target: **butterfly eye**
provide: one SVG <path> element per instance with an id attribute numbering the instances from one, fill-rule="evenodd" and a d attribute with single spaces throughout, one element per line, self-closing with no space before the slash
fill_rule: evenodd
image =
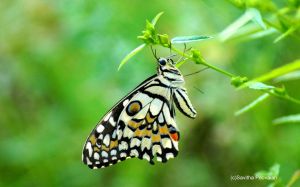
<path id="1" fill-rule="evenodd" d="M 160 65 L 164 66 L 165 65 L 166 65 L 167 60 L 163 58 L 160 58 L 158 61 Z"/>
<path id="2" fill-rule="evenodd" d="M 132 101 L 134 102 L 129 103 L 126 109 L 127 114 L 130 116 L 132 116 L 136 114 L 141 110 L 142 106 L 141 102 L 137 101 Z"/>

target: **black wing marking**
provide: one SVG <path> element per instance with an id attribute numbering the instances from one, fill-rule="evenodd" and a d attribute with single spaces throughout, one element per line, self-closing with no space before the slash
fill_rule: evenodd
<path id="1" fill-rule="evenodd" d="M 185 89 L 178 88 L 177 90 L 176 88 L 173 94 L 173 97 L 176 105 L 180 112 L 187 116 L 187 117 L 194 118 L 196 117 L 196 112 L 191 103 L 187 95 L 187 93 Z"/>

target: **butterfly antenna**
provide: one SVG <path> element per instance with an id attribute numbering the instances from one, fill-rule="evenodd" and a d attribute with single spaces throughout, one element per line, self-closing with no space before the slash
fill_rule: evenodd
<path id="1" fill-rule="evenodd" d="M 184 77 L 190 76 L 201 72 L 207 69 L 209 69 L 209 67 L 206 67 L 202 69 L 192 73 L 184 75 Z"/>
<path id="2" fill-rule="evenodd" d="M 184 56 L 182 56 L 176 61 L 175 65 L 176 64 L 182 61 L 182 60 Z M 186 43 L 184 43 L 184 47 L 183 54 L 185 54 L 186 50 Z"/>
<path id="3" fill-rule="evenodd" d="M 152 45 L 150 45 L 153 56 L 154 56 L 158 62 L 159 58 L 157 56 L 156 49 L 153 49 Z"/>

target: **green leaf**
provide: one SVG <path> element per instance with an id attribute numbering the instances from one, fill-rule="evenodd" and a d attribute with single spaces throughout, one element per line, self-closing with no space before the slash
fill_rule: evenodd
<path id="1" fill-rule="evenodd" d="M 280 171 L 280 165 L 276 163 L 277 164 L 275 164 L 267 171 L 264 170 L 256 172 L 255 175 L 255 176 L 259 178 L 272 177 L 276 177 L 276 179 L 279 175 Z"/>
<path id="2" fill-rule="evenodd" d="M 250 38 L 248 39 L 257 39 L 273 34 L 279 31 L 277 31 L 277 30 L 273 28 L 268 28 L 270 29 L 263 30 L 257 31 L 259 32 L 252 33 L 246 37 Z"/>
<path id="3" fill-rule="evenodd" d="M 255 16 L 251 10 L 252 9 L 249 9 L 235 21 L 223 30 L 219 35 L 219 37 L 221 41 L 225 41 L 232 37 L 239 29 L 245 25 L 251 20 L 255 17 Z"/>
<path id="4" fill-rule="evenodd" d="M 249 8 L 248 10 L 253 16 L 252 20 L 262 27 L 265 31 L 267 28 L 262 18 L 261 14 L 259 10 L 254 8 Z"/>
<path id="5" fill-rule="evenodd" d="M 119 71 L 121 67 L 131 58 L 143 49 L 146 45 L 147 44 L 143 44 L 139 46 L 133 50 L 128 54 L 126 55 L 124 59 L 123 59 L 119 65 L 118 69 Z"/>
<path id="6" fill-rule="evenodd" d="M 281 76 L 274 79 L 275 82 L 279 82 L 288 81 L 300 79 L 300 72 L 299 70 L 297 71 L 291 72 Z"/>
<path id="7" fill-rule="evenodd" d="M 296 114 L 294 115 L 290 115 L 281 117 L 274 120 L 273 119 L 273 124 L 276 125 L 288 123 L 300 123 L 300 114 Z"/>
<path id="8" fill-rule="evenodd" d="M 268 90 L 273 89 L 276 87 L 269 85 L 265 84 L 261 82 L 250 81 L 248 84 L 248 86 L 250 89 L 261 90 Z"/>
<path id="9" fill-rule="evenodd" d="M 254 82 L 261 82 L 270 80 L 277 77 L 294 71 L 300 69 L 300 59 L 298 59 L 294 61 L 285 65 L 275 69 L 270 72 L 263 75 L 241 85 L 238 89 L 246 88 L 247 87 Z"/>
<path id="10" fill-rule="evenodd" d="M 275 69 L 268 73 L 254 79 L 254 81 L 258 81 L 260 82 L 270 80 L 274 78 L 285 74 L 296 70 L 300 69 L 300 59 L 299 59 L 292 62 L 280 67 Z"/>
<path id="11" fill-rule="evenodd" d="M 291 27 L 285 32 L 278 37 L 274 40 L 274 43 L 276 43 L 285 38 L 289 35 L 296 31 L 297 29 L 297 27 L 293 26 Z"/>
<path id="12" fill-rule="evenodd" d="M 235 116 L 237 116 L 242 114 L 248 111 L 253 108 L 260 103 L 265 100 L 270 96 L 268 93 L 265 93 L 249 104 L 241 109 L 235 112 Z"/>
<path id="13" fill-rule="evenodd" d="M 157 22 L 164 12 L 161 12 L 159 13 L 153 18 L 151 22 L 153 26 L 155 26 Z"/>
<path id="14" fill-rule="evenodd" d="M 290 101 L 297 104 L 300 104 L 300 100 L 294 98 L 289 95 L 284 87 L 277 87 L 270 85 L 265 84 L 261 82 L 251 81 L 249 81 L 241 85 L 238 89 L 239 90 L 243 88 L 247 87 L 251 89 L 260 90 L 264 92 L 277 97 L 283 99 Z"/>
<path id="15" fill-rule="evenodd" d="M 205 40 L 213 38 L 209 36 L 207 36 L 194 35 L 192 36 L 185 36 L 173 37 L 175 38 L 171 39 L 171 43 L 184 43 L 195 42 Z"/>
<path id="16" fill-rule="evenodd" d="M 298 171 L 295 171 L 293 175 L 287 185 L 287 187 L 292 187 L 294 183 L 295 184 L 300 178 L 300 170 L 296 170 Z"/>

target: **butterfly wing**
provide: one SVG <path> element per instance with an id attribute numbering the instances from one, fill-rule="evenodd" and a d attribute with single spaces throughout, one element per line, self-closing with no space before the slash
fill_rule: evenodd
<path id="1" fill-rule="evenodd" d="M 98 124 L 88 138 L 84 146 L 83 153 L 83 162 L 91 168 L 95 169 L 108 166 L 114 164 L 127 158 L 136 157 L 148 160 L 151 164 L 155 155 L 158 161 L 166 162 L 167 160 L 176 156 L 178 152 L 178 147 L 179 133 L 174 120 L 173 103 L 170 103 L 172 91 L 168 86 L 164 85 L 160 82 L 158 77 L 152 76 L 140 85 L 111 109 Z"/>

